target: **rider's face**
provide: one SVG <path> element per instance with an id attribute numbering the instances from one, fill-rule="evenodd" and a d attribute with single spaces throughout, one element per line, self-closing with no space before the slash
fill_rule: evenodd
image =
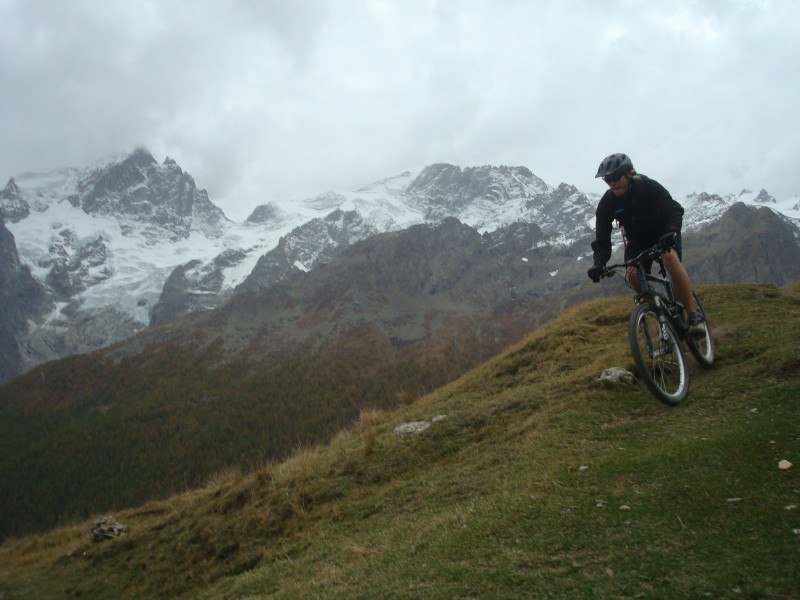
<path id="1" fill-rule="evenodd" d="M 603 178 L 615 196 L 620 197 L 624 195 L 629 190 L 631 174 L 630 171 L 614 182 L 611 177 Z"/>

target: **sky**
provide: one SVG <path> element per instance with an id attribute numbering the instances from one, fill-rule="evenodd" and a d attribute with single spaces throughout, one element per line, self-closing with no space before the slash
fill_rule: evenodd
<path id="1" fill-rule="evenodd" d="M 443 161 L 465 167 L 487 165 L 525 166 L 551 186 L 567 183 L 585 192 L 603 192 L 604 185 L 593 177 L 602 158 L 617 151 L 630 154 L 637 170 L 663 183 L 677 199 L 696 192 L 725 194 L 764 188 L 779 200 L 800 194 L 800 117 L 800 2 L 789 0 L 75 0 L 0 0 L 0 187 L 16 174 L 88 166 L 103 158 L 146 147 L 159 162 L 172 157 L 231 219 L 244 220 L 256 205 L 305 198 L 333 190 L 355 190 L 379 180 Z"/>

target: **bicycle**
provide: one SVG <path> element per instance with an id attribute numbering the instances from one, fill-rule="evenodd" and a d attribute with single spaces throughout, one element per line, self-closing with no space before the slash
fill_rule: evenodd
<path id="1" fill-rule="evenodd" d="M 715 354 L 714 345 L 705 311 L 697 294 L 692 292 L 704 326 L 704 334 L 690 335 L 687 316 L 684 306 L 676 296 L 672 282 L 668 277 L 662 258 L 663 249 L 658 244 L 628 261 L 606 267 L 600 278 L 610 277 L 617 273 L 623 273 L 626 285 L 636 293 L 633 299 L 636 306 L 629 319 L 628 336 L 634 361 L 641 377 L 653 395 L 662 402 L 674 407 L 687 397 L 689 389 L 689 375 L 686 357 L 681 342 L 685 342 L 691 353 L 702 366 L 707 367 L 713 365 Z M 631 266 L 635 269 L 641 290 L 637 292 L 627 274 Z M 658 263 L 658 275 L 651 274 L 646 267 L 648 263 Z"/>

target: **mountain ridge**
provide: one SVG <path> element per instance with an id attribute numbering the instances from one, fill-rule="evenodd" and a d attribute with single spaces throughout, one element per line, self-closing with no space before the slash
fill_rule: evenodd
<path id="1" fill-rule="evenodd" d="M 291 274 L 324 265 L 351 243 L 383 231 L 396 231 L 415 224 L 454 217 L 484 233 L 521 221 L 535 222 L 542 230 L 541 246 L 567 247 L 590 235 L 596 194 L 586 194 L 567 184 L 551 187 L 525 167 L 462 167 L 445 164 L 430 165 L 418 173 L 406 172 L 352 192 L 331 192 L 289 204 L 272 202 L 255 208 L 244 224 L 231 223 L 175 161 L 167 157 L 161 165 L 143 148 L 81 169 L 67 169 L 47 174 L 24 174 L 10 180 L 0 194 L 0 204 L 21 259 L 52 301 L 50 310 L 42 310 L 7 328 L 16 332 L 20 356 L 6 371 L 15 375 L 45 361 L 115 343 L 151 325 L 173 319 L 190 312 L 214 309 L 237 292 L 265 289 Z M 687 230 L 713 223 L 735 200 L 700 193 L 686 199 Z M 795 223 L 800 222 L 800 202 L 778 202 L 763 190 L 757 194 L 744 190 L 734 199 L 764 205 L 783 213 Z"/>

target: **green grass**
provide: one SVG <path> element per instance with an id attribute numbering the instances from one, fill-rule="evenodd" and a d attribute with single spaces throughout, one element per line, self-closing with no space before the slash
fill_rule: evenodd
<path id="1" fill-rule="evenodd" d="M 113 515 L 131 531 L 113 541 L 90 544 L 87 522 L 35 537 L 10 540 L 0 547 L 0 598 L 11 598 L 391 598 L 800 598 L 800 288 L 740 285 L 700 288 L 717 338 L 718 362 L 706 372 L 691 359 L 691 393 L 681 406 L 669 409 L 650 397 L 643 384 L 606 388 L 595 381 L 608 366 L 633 367 L 625 335 L 630 299 L 617 298 L 581 305 L 455 382 L 395 412 L 370 412 L 324 447 L 301 448 L 285 463 L 264 465 L 250 474 L 226 469 L 200 489 Z M 422 434 L 399 437 L 392 432 L 402 422 L 429 419 L 445 415 Z M 785 458 L 796 466 L 783 472 L 777 466 Z"/>

